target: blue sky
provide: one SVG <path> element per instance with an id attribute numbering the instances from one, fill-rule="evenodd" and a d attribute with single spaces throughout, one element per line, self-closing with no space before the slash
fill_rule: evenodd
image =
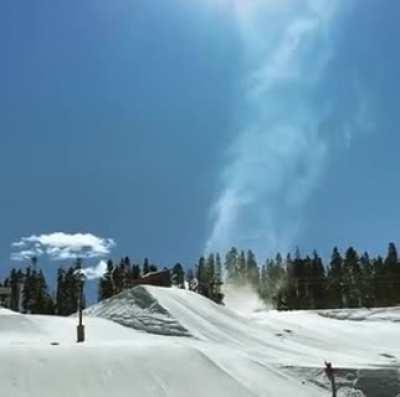
<path id="1" fill-rule="evenodd" d="M 6 0 L 0 3 L 0 132 L 1 136 L 0 155 L 0 275 L 10 268 L 11 244 L 24 236 L 53 232 L 90 233 L 116 241 L 112 256 L 128 255 L 138 259 L 148 256 L 155 262 L 169 265 L 178 261 L 190 266 L 205 249 L 223 249 L 232 244 L 253 248 L 261 258 L 278 249 L 317 249 L 326 256 L 336 244 L 343 248 L 350 244 L 373 253 L 385 251 L 388 241 L 400 242 L 400 209 L 398 109 L 400 60 L 398 47 L 400 4 L 391 0 L 325 1 L 287 1 L 281 10 L 274 0 L 262 5 L 256 0 L 254 10 L 243 0 L 235 11 L 230 0 L 162 1 L 122 0 L 114 4 L 103 0 L 18 2 Z M 285 59 L 286 44 L 291 52 Z"/>

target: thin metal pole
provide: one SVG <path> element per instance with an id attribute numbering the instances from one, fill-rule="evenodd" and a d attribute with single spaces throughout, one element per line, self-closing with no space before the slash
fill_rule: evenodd
<path id="1" fill-rule="evenodd" d="M 80 289 L 78 299 L 78 310 L 79 322 L 77 328 L 77 343 L 81 343 L 85 341 L 85 331 L 83 323 L 83 287 L 84 283 L 83 280 L 80 280 Z"/>

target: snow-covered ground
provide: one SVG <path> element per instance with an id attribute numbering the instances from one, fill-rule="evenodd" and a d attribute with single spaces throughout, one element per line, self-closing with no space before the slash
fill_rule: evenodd
<path id="1" fill-rule="evenodd" d="M 307 311 L 291 312 L 259 311 L 254 313 L 240 314 L 188 291 L 145 286 L 135 288 L 87 309 L 84 318 L 87 340 L 84 344 L 75 344 L 76 317 L 64 318 L 53 316 L 32 316 L 16 314 L 0 308 L 0 395 L 8 397 L 101 397 L 106 396 L 181 397 L 214 396 L 218 397 L 277 396 L 329 396 L 328 382 L 321 371 L 324 361 L 331 361 L 338 369 L 339 395 L 396 396 L 400 391 L 400 336 L 399 308 L 384 309 L 372 311 L 333 311 L 313 312 Z M 354 391 L 353 386 L 364 390 L 364 394 Z"/>
<path id="2" fill-rule="evenodd" d="M 392 308 L 378 308 L 366 309 L 345 309 L 327 310 L 323 310 L 319 311 L 320 315 L 336 319 L 360 321 L 387 321 L 396 322 L 400 323 L 400 307 L 396 307 Z"/>

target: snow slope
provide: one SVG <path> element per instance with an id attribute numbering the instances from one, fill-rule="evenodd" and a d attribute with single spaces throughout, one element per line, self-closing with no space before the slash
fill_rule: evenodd
<path id="1" fill-rule="evenodd" d="M 338 372 L 340 386 L 339 396 L 364 394 L 346 394 L 345 385 L 350 391 L 355 384 L 369 396 L 394 396 L 400 392 L 399 371 L 400 345 L 398 338 L 400 328 L 398 323 L 384 320 L 368 321 L 338 320 L 317 312 L 258 312 L 243 316 L 189 291 L 145 286 L 132 289 L 86 310 L 84 320 L 86 326 L 87 342 L 77 345 L 75 341 L 76 318 L 18 315 L 0 309 L 0 395 L 9 397 L 60 397 L 146 396 L 153 397 L 214 396 L 218 397 L 277 396 L 328 396 L 327 380 L 321 371 L 324 360 L 332 361 L 335 366 L 343 369 Z M 399 311 L 395 309 L 386 309 L 387 316 L 393 316 Z M 376 379 L 384 380 L 382 387 Z"/>
<path id="2" fill-rule="evenodd" d="M 94 305 L 85 310 L 85 314 L 92 317 L 102 317 L 116 322 L 122 325 L 151 333 L 163 335 L 188 336 L 190 335 L 186 329 L 168 312 L 146 288 L 142 287 L 138 287 L 122 292 L 122 293 L 107 300 Z"/>

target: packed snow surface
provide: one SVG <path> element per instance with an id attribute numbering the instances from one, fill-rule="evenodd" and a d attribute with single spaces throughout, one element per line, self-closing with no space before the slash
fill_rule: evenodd
<path id="1" fill-rule="evenodd" d="M 135 288 L 87 309 L 84 316 L 87 340 L 82 344 L 75 343 L 76 317 L 68 317 L 21 315 L 0 308 L 0 396 L 15 397 L 102 397 L 117 396 L 182 397 L 213 396 L 217 397 L 292 396 L 300 397 L 329 396 L 328 381 L 321 371 L 325 360 L 330 361 L 338 368 L 339 395 L 395 396 L 399 392 L 399 370 L 400 354 L 398 308 L 381 310 L 372 315 L 370 311 L 361 310 L 359 315 L 345 316 L 345 311 L 310 311 L 288 312 L 264 311 L 242 315 L 193 293 L 183 290 L 145 286 Z"/>
<path id="2" fill-rule="evenodd" d="M 85 310 L 85 314 L 89 316 L 100 317 L 112 320 L 122 325 L 151 333 L 164 335 L 189 336 L 188 332 L 164 307 L 160 305 L 156 298 L 145 287 L 138 287 L 127 290 L 116 296 L 92 306 Z"/>
<path id="3" fill-rule="evenodd" d="M 319 312 L 320 315 L 331 318 L 335 319 L 359 321 L 383 321 L 400 322 L 400 307 L 390 308 L 391 309 L 383 308 L 361 309 L 347 309 L 325 310 Z"/>

